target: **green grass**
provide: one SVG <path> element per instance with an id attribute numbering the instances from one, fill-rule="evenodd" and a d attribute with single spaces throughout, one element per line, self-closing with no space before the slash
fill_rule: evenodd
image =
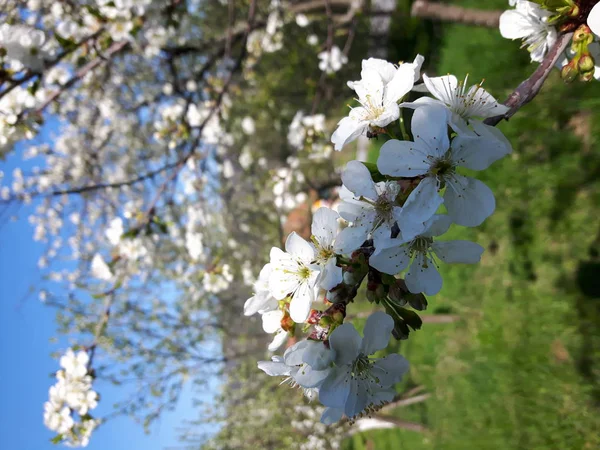
<path id="1" fill-rule="evenodd" d="M 600 200 L 600 83 L 564 85 L 555 72 L 538 97 L 501 128 L 513 144 L 514 153 L 477 176 L 494 190 L 497 201 L 496 213 L 475 230 L 453 226 L 446 239 L 474 239 L 487 249 L 479 266 L 441 266 L 445 286 L 439 295 L 429 298 L 429 314 L 449 311 L 462 317 L 459 322 L 445 325 L 426 324 L 399 347 L 411 363 L 410 377 L 399 388 L 400 392 L 408 385 L 422 385 L 433 395 L 426 402 L 395 410 L 394 416 L 426 425 L 429 431 L 423 434 L 402 430 L 371 432 L 356 435 L 345 442 L 345 449 L 535 450 L 600 448 L 600 221 L 598 211 Z M 437 73 L 469 74 L 473 83 L 485 78 L 485 87 L 501 100 L 535 69 L 517 43 L 501 39 L 498 31 L 457 25 L 444 26 L 437 55 Z M 485 2 L 488 8 L 506 8 L 505 0 Z M 481 8 L 481 1 L 454 2 Z"/>

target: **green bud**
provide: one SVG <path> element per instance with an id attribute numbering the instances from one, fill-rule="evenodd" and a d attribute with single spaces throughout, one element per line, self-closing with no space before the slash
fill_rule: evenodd
<path id="1" fill-rule="evenodd" d="M 574 64 L 575 60 L 572 60 L 569 64 L 565 65 L 561 70 L 561 76 L 563 80 L 567 83 L 570 83 L 574 81 L 579 74 L 579 71 L 576 65 Z"/>
<path id="2" fill-rule="evenodd" d="M 584 82 L 588 82 L 592 80 L 594 77 L 594 71 L 589 71 L 591 72 L 582 73 L 579 77 L 580 81 Z"/>
<path id="3" fill-rule="evenodd" d="M 578 68 L 581 73 L 586 73 L 592 71 L 592 73 L 595 69 L 595 62 L 593 58 L 589 54 L 585 54 L 580 57 L 580 58 L 578 62 Z"/>

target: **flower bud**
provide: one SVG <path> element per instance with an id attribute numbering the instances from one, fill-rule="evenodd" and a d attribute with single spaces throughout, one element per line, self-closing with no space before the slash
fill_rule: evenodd
<path id="1" fill-rule="evenodd" d="M 579 59 L 578 64 L 578 68 L 581 73 L 586 73 L 592 71 L 592 73 L 595 69 L 595 63 L 593 58 L 588 54 L 583 54 Z"/>
<path id="2" fill-rule="evenodd" d="M 581 73 L 579 77 L 580 81 L 584 82 L 588 82 L 592 80 L 594 77 L 594 72 L 592 69 L 592 71 Z"/>
<path id="3" fill-rule="evenodd" d="M 579 71 L 575 60 L 572 60 L 569 64 L 565 65 L 561 70 L 561 76 L 564 81 L 568 83 L 570 83 L 574 81 L 578 75 Z"/>

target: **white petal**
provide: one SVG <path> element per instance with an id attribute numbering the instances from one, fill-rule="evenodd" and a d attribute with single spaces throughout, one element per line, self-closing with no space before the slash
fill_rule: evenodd
<path id="1" fill-rule="evenodd" d="M 510 108 L 502 104 L 499 104 L 494 97 L 479 85 L 475 85 L 470 87 L 470 88 L 466 95 L 469 100 L 468 107 L 465 117 L 480 117 L 485 118 L 497 116 L 506 113 Z"/>
<path id="2" fill-rule="evenodd" d="M 344 409 L 345 414 L 349 417 L 353 417 L 361 413 L 369 403 L 369 394 L 366 388 L 369 382 L 358 379 L 352 379 L 350 382 L 350 391 Z"/>
<path id="3" fill-rule="evenodd" d="M 445 234 L 448 230 L 452 223 L 452 219 L 447 215 L 443 215 L 439 214 L 433 216 L 426 224 L 426 231 L 422 233 L 422 236 L 428 237 L 432 237 L 439 236 Z"/>
<path id="4" fill-rule="evenodd" d="M 354 140 L 364 133 L 365 133 L 368 128 L 368 123 L 351 117 L 345 117 L 338 123 L 338 127 L 334 132 L 331 138 L 331 141 L 334 145 L 335 150 L 338 151 L 342 149 L 346 145 Z"/>
<path id="5" fill-rule="evenodd" d="M 374 68 L 366 66 L 361 72 L 361 78 L 360 82 L 355 84 L 354 88 L 361 102 L 369 101 L 372 104 L 378 105 L 382 104 L 384 92 L 384 84 L 381 76 L 378 71 Z"/>
<path id="6" fill-rule="evenodd" d="M 372 355 L 377 351 L 386 348 L 389 342 L 392 331 L 394 327 L 394 321 L 388 314 L 379 311 L 370 315 L 366 322 L 364 329 L 364 335 L 361 347 L 361 353 L 368 355 Z"/>
<path id="7" fill-rule="evenodd" d="M 378 170 L 383 174 L 398 177 L 415 177 L 426 173 L 432 164 L 428 158 L 430 155 L 428 147 L 420 143 L 408 141 L 389 140 L 381 147 L 379 157 L 377 162 Z"/>
<path id="8" fill-rule="evenodd" d="M 312 244 L 308 242 L 301 237 L 295 232 L 292 232 L 287 238 L 285 245 L 286 251 L 290 254 L 295 256 L 301 259 L 302 261 L 309 262 L 313 260 L 315 256 L 315 250 Z"/>
<path id="9" fill-rule="evenodd" d="M 268 361 L 258 361 L 258 368 L 264 371 L 267 375 L 272 376 L 287 376 L 290 372 L 290 368 L 286 364 L 282 362 Z"/>
<path id="10" fill-rule="evenodd" d="M 331 370 L 330 369 L 324 370 L 318 370 L 306 364 L 305 364 L 293 375 L 293 379 L 301 386 L 305 388 L 314 388 L 319 386 L 326 378 L 330 374 Z"/>
<path id="11" fill-rule="evenodd" d="M 295 323 L 302 323 L 306 321 L 310 313 L 311 307 L 314 300 L 314 289 L 305 282 L 300 284 L 293 297 L 290 303 L 290 316 Z"/>
<path id="12" fill-rule="evenodd" d="M 362 196 L 374 200 L 378 197 L 373 180 L 369 171 L 365 165 L 358 161 L 350 161 L 346 166 L 342 174 L 342 181 L 345 187 L 347 188 L 358 197 Z"/>
<path id="13" fill-rule="evenodd" d="M 459 240 L 449 241 L 434 242 L 432 245 L 433 252 L 443 261 L 447 263 L 457 263 L 474 264 L 480 261 L 484 248 L 480 245 L 471 241 Z"/>
<path id="14" fill-rule="evenodd" d="M 495 200 L 492 191 L 483 183 L 479 180 L 458 175 L 454 175 L 453 180 L 448 180 L 444 200 L 448 213 L 455 224 L 472 227 L 480 225 L 483 221 L 493 213 L 495 209 Z"/>
<path id="15" fill-rule="evenodd" d="M 303 361 L 314 369 L 319 371 L 324 370 L 330 367 L 333 360 L 333 352 L 325 346 L 325 344 L 319 341 L 308 341 L 310 345 L 307 346 L 303 356 Z"/>
<path id="16" fill-rule="evenodd" d="M 314 236 L 322 247 L 327 247 L 331 245 L 337 234 L 339 229 L 338 221 L 339 215 L 336 211 L 325 207 L 321 207 L 314 213 L 311 228 L 312 235 Z"/>
<path id="17" fill-rule="evenodd" d="M 343 277 L 343 273 L 342 268 L 336 265 L 336 258 L 332 256 L 328 261 L 321 273 L 320 286 L 324 289 L 329 291 L 342 282 Z"/>
<path id="18" fill-rule="evenodd" d="M 386 87 L 386 90 L 384 102 L 396 102 L 413 89 L 415 78 L 415 68 L 414 64 L 408 63 L 400 65 L 392 79 Z"/>
<path id="19" fill-rule="evenodd" d="M 372 373 L 379 379 L 379 386 L 386 387 L 392 386 L 400 381 L 409 368 L 409 364 L 407 360 L 399 354 L 393 353 L 381 359 L 377 360 L 372 369 Z"/>
<path id="20" fill-rule="evenodd" d="M 338 212 L 343 219 L 349 222 L 356 222 L 361 220 L 365 215 L 370 214 L 374 220 L 375 214 L 373 206 L 363 201 L 355 200 L 353 195 L 346 187 L 342 186 L 340 193 L 340 197 L 342 200 L 338 207 Z M 351 198 L 344 198 L 345 193 L 350 193 Z"/>
<path id="21" fill-rule="evenodd" d="M 287 273 L 285 268 L 283 266 L 280 268 L 278 267 L 272 271 L 269 280 L 269 291 L 274 298 L 278 300 L 282 300 L 297 289 L 300 282 L 299 277 L 293 273 Z"/>
<path id="22" fill-rule="evenodd" d="M 600 3 L 597 3 L 592 9 L 588 16 L 587 23 L 592 32 L 597 36 L 600 37 Z"/>
<path id="23" fill-rule="evenodd" d="M 277 301 L 270 295 L 269 291 L 262 291 L 257 293 L 246 301 L 244 305 L 244 315 L 249 316 L 253 315 L 259 312 L 264 313 L 273 310 L 277 308 Z"/>
<path id="24" fill-rule="evenodd" d="M 402 233 L 402 237 L 406 240 L 411 239 L 424 231 L 426 222 L 433 216 L 439 207 L 444 201 L 438 192 L 438 187 L 436 179 L 432 177 L 428 177 L 423 179 L 407 199 L 398 217 L 398 224 Z"/>
<path id="25" fill-rule="evenodd" d="M 304 362 L 304 356 L 306 352 L 311 350 L 315 341 L 303 340 L 298 342 L 289 348 L 285 351 L 283 359 L 286 365 L 291 366 L 301 366 Z"/>
<path id="26" fill-rule="evenodd" d="M 319 390 L 319 397 L 320 401 L 324 406 L 336 408 L 344 408 L 347 399 L 350 391 L 350 374 L 349 372 L 350 368 L 345 366 L 340 368 L 333 368 L 327 378 L 323 382 Z"/>
<path id="27" fill-rule="evenodd" d="M 448 126 L 449 116 L 449 111 L 445 106 L 437 105 L 428 105 L 416 109 L 413 115 L 411 123 L 411 132 L 416 144 L 423 144 L 419 147 L 425 146 L 428 150 L 427 154 L 437 157 L 443 156 L 449 148 Z"/>
<path id="28" fill-rule="evenodd" d="M 453 99 L 453 95 L 458 85 L 457 78 L 453 75 L 448 75 L 440 77 L 429 77 L 425 74 L 423 74 L 423 80 L 430 93 L 435 97 L 446 104 L 451 104 Z"/>
<path id="29" fill-rule="evenodd" d="M 399 107 L 397 103 L 389 103 L 385 105 L 383 112 L 378 115 L 376 119 L 373 120 L 369 123 L 373 126 L 381 127 L 385 127 L 399 118 L 400 112 Z"/>
<path id="30" fill-rule="evenodd" d="M 408 251 L 408 247 L 405 245 L 400 245 L 395 247 L 379 250 L 374 253 L 369 259 L 369 265 L 379 271 L 387 274 L 394 275 L 400 272 L 406 268 L 410 261 L 410 255 Z"/>
<path id="31" fill-rule="evenodd" d="M 334 353 L 334 361 L 337 366 L 342 366 L 350 363 L 355 360 L 359 353 L 361 346 L 362 338 L 351 323 L 345 323 L 334 329 L 329 338 L 330 347 Z"/>
<path id="32" fill-rule="evenodd" d="M 268 350 L 271 351 L 275 351 L 281 347 L 286 341 L 288 338 L 288 333 L 282 330 L 280 332 L 276 333 L 272 341 L 268 346 Z"/>
<path id="33" fill-rule="evenodd" d="M 341 420 L 343 416 L 343 412 L 344 412 L 342 408 L 335 408 L 327 407 L 323 412 L 320 420 L 323 424 L 327 425 L 331 425 Z"/>
<path id="34" fill-rule="evenodd" d="M 356 227 L 352 226 L 344 229 L 340 232 L 335 241 L 334 250 L 337 254 L 348 254 L 359 248 L 365 241 L 368 237 L 369 230 L 364 226 Z"/>
<path id="35" fill-rule="evenodd" d="M 269 312 L 262 314 L 262 320 L 263 330 L 267 333 L 271 334 L 281 330 L 281 321 L 284 315 L 283 311 L 279 310 Z"/>
<path id="36" fill-rule="evenodd" d="M 426 295 L 435 295 L 441 290 L 442 284 L 442 279 L 433 261 L 423 256 L 423 254 L 418 254 L 415 258 L 408 271 L 405 278 L 406 285 L 410 292 L 415 293 L 423 293 Z"/>
<path id="37" fill-rule="evenodd" d="M 499 27 L 501 35 L 507 39 L 522 39 L 532 34 L 532 23 L 528 16 L 521 13 L 515 10 L 507 10 L 500 16 Z"/>
<path id="38" fill-rule="evenodd" d="M 503 142 L 485 137 L 458 135 L 454 140 L 452 144 L 453 151 L 452 158 L 458 165 L 474 170 L 484 170 L 494 162 L 506 155 L 506 147 Z"/>

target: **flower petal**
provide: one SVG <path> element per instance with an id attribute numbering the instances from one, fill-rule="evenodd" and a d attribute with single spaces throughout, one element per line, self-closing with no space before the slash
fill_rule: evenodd
<path id="1" fill-rule="evenodd" d="M 495 198 L 490 188 L 480 181 L 473 178 L 469 178 L 459 175 L 454 175 L 453 179 L 447 181 L 447 187 L 444 196 L 444 201 L 449 215 L 456 224 L 464 226 L 472 227 L 480 225 L 483 221 L 493 213 L 495 209 Z"/>
<path id="2" fill-rule="evenodd" d="M 444 201 L 438 192 L 438 187 L 437 180 L 433 177 L 428 177 L 423 179 L 408 197 L 401 211 L 397 216 L 398 223 L 404 240 L 409 240 L 422 233 L 425 229 L 425 224 L 435 213 Z"/>
<path id="3" fill-rule="evenodd" d="M 295 232 L 291 232 L 287 238 L 285 245 L 286 251 L 290 254 L 300 259 L 305 262 L 309 262 L 313 260 L 315 256 L 315 250 L 313 245 L 302 238 Z"/>
<path id="4" fill-rule="evenodd" d="M 433 242 L 432 249 L 436 256 L 446 263 L 457 263 L 474 264 L 480 261 L 484 248 L 480 245 L 471 241 L 461 240 L 456 240 L 452 241 Z"/>
<path id="5" fill-rule="evenodd" d="M 281 328 L 281 321 L 284 315 L 283 311 L 279 310 L 267 312 L 262 315 L 262 321 L 263 329 L 265 332 L 270 334 L 279 331 Z"/>
<path id="6" fill-rule="evenodd" d="M 448 104 L 452 104 L 453 95 L 458 85 L 458 79 L 453 75 L 449 75 L 438 77 L 429 77 L 425 74 L 423 74 L 423 80 L 429 91 L 434 97 L 448 105 Z"/>
<path id="7" fill-rule="evenodd" d="M 413 115 L 411 123 L 411 131 L 416 144 L 420 144 L 421 148 L 424 146 L 428 149 L 427 154 L 436 157 L 440 157 L 444 155 L 449 147 L 448 127 L 449 117 L 449 111 L 445 106 L 432 104 L 416 109 Z"/>
<path id="8" fill-rule="evenodd" d="M 306 321 L 310 313 L 311 307 L 314 300 L 314 289 L 306 282 L 300 284 L 293 297 L 290 303 L 290 316 L 295 323 L 302 323 Z"/>
<path id="9" fill-rule="evenodd" d="M 317 370 L 309 365 L 305 364 L 293 375 L 293 379 L 301 386 L 305 388 L 311 388 L 318 387 L 326 378 L 330 374 L 331 369 L 323 370 Z"/>
<path id="10" fill-rule="evenodd" d="M 413 177 L 425 174 L 429 169 L 431 164 L 428 158 L 429 154 L 429 149 L 423 144 L 409 141 L 389 140 L 381 146 L 379 157 L 377 163 L 378 170 L 383 174 L 399 177 Z"/>
<path id="11" fill-rule="evenodd" d="M 423 293 L 426 295 L 435 295 L 441 290 L 442 284 L 442 278 L 432 260 L 419 253 L 410 266 L 405 278 L 406 285 L 410 292 L 415 293 Z"/>
<path id="12" fill-rule="evenodd" d="M 344 412 L 349 417 L 353 417 L 361 413 L 365 408 L 369 402 L 369 392 L 367 391 L 368 381 L 352 378 L 350 382 L 350 391 L 345 404 Z"/>
<path id="13" fill-rule="evenodd" d="M 290 369 L 285 363 L 278 361 L 258 361 L 258 368 L 264 371 L 267 375 L 272 376 L 286 376 L 290 374 Z"/>
<path id="14" fill-rule="evenodd" d="M 339 215 L 336 211 L 326 207 L 321 207 L 314 213 L 311 228 L 312 235 L 314 236 L 322 247 L 327 247 L 331 245 L 337 234 L 339 229 L 338 221 Z"/>
<path id="15" fill-rule="evenodd" d="M 590 12 L 588 16 L 587 23 L 592 32 L 597 36 L 600 37 L 600 3 L 597 3 Z"/>
<path id="16" fill-rule="evenodd" d="M 336 408 L 344 408 L 347 399 L 350 391 L 349 381 L 350 377 L 350 368 L 346 366 L 342 367 L 337 367 L 332 369 L 328 376 L 323 382 L 319 390 L 319 397 L 320 401 L 324 406 Z"/>
<path id="17" fill-rule="evenodd" d="M 343 278 L 343 272 L 341 267 L 337 266 L 337 262 L 335 256 L 329 259 L 326 264 L 321 273 L 320 286 L 324 289 L 328 291 L 332 289 L 341 283 Z"/>
<path id="18" fill-rule="evenodd" d="M 338 123 L 338 127 L 331 136 L 331 141 L 334 145 L 334 149 L 337 151 L 341 150 L 344 146 L 356 139 L 366 131 L 368 127 L 368 122 L 358 120 L 353 117 L 345 117 Z"/>
<path id="19" fill-rule="evenodd" d="M 372 369 L 372 373 L 379 379 L 379 386 L 386 387 L 392 386 L 400 381 L 405 373 L 409 370 L 409 364 L 407 360 L 399 354 L 393 353 L 375 362 Z"/>
<path id="20" fill-rule="evenodd" d="M 394 325 L 393 319 L 386 313 L 379 311 L 370 315 L 366 322 L 364 329 L 364 335 L 361 347 L 361 353 L 368 355 L 374 354 L 377 351 L 386 348 L 389 342 Z"/>
<path id="21" fill-rule="evenodd" d="M 379 271 L 387 274 L 394 275 L 406 269 L 410 261 L 410 255 L 408 247 L 405 245 L 399 245 L 397 246 L 376 251 L 369 259 L 369 265 Z"/>
<path id="22" fill-rule="evenodd" d="M 281 330 L 277 333 L 276 333 L 272 341 L 268 346 L 268 350 L 273 352 L 280 348 L 286 341 L 288 338 L 288 333 L 282 330 Z"/>
<path id="23" fill-rule="evenodd" d="M 334 251 L 338 254 L 348 254 L 359 248 L 365 241 L 368 237 L 369 230 L 364 226 L 351 226 L 342 230 L 337 237 L 334 246 Z"/>
<path id="24" fill-rule="evenodd" d="M 345 323 L 334 329 L 329 338 L 330 347 L 334 352 L 334 361 L 337 366 L 341 366 L 349 364 L 357 358 L 361 346 L 362 338 L 355 328 L 351 323 Z"/>
<path id="25" fill-rule="evenodd" d="M 303 362 L 309 365 L 316 370 L 323 370 L 329 368 L 333 360 L 333 353 L 330 349 L 326 347 L 324 343 L 320 341 L 308 341 L 310 345 L 307 346 L 303 356 Z"/>
<path id="26" fill-rule="evenodd" d="M 342 419 L 344 410 L 341 408 L 336 408 L 326 407 L 323 412 L 320 420 L 323 424 L 327 425 L 331 425 L 338 422 Z"/>
<path id="27" fill-rule="evenodd" d="M 344 186 L 350 190 L 357 197 L 363 196 L 374 201 L 378 197 L 373 180 L 369 171 L 365 165 L 358 161 L 350 161 L 346 166 L 341 176 Z"/>
<path id="28" fill-rule="evenodd" d="M 456 136 L 452 143 L 452 159 L 461 166 L 474 170 L 483 170 L 490 166 L 493 162 L 497 161 L 511 152 L 512 148 L 509 142 L 500 130 L 477 121 L 470 121 L 478 135 L 460 135 Z"/>
<path id="29" fill-rule="evenodd" d="M 445 234 L 448 230 L 452 223 L 452 219 L 448 215 L 436 214 L 426 223 L 426 229 L 421 235 L 425 237 L 432 237 L 439 236 Z"/>

